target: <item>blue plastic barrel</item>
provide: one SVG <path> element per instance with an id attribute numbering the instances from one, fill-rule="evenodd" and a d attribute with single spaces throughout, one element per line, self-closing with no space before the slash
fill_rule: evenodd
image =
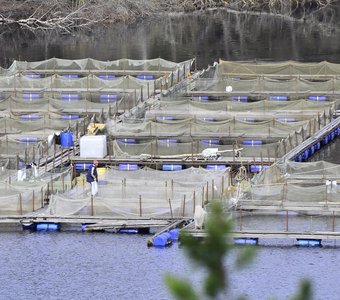
<path id="1" fill-rule="evenodd" d="M 224 169 L 228 166 L 225 165 L 219 164 L 209 164 L 205 167 L 209 170 L 219 170 Z"/>
<path id="2" fill-rule="evenodd" d="M 171 237 L 170 233 L 166 232 L 163 233 L 157 236 L 153 239 L 153 243 L 154 247 L 164 247 L 168 245 L 171 241 Z"/>
<path id="3" fill-rule="evenodd" d="M 316 143 L 315 146 L 315 151 L 320 150 L 321 146 L 321 142 L 320 141 Z"/>
<path id="4" fill-rule="evenodd" d="M 39 231 L 59 231 L 60 229 L 60 224 L 58 223 L 38 223 L 36 227 L 36 230 Z"/>
<path id="5" fill-rule="evenodd" d="M 38 93 L 25 93 L 21 94 L 21 97 L 26 100 L 29 100 L 42 98 L 42 94 Z"/>
<path id="6" fill-rule="evenodd" d="M 42 77 L 42 75 L 40 74 L 25 74 L 24 77 L 29 78 L 37 79 Z"/>
<path id="7" fill-rule="evenodd" d="M 162 170 L 165 171 L 177 171 L 182 170 L 183 166 L 178 164 L 166 164 L 162 165 Z"/>
<path id="8" fill-rule="evenodd" d="M 309 156 L 312 156 L 315 152 L 315 146 L 313 145 L 308 149 L 309 151 Z"/>
<path id="9" fill-rule="evenodd" d="M 101 75 L 97 76 L 101 79 L 106 80 L 112 80 L 116 78 L 116 76 L 112 74 L 108 74 L 106 75 Z"/>
<path id="10" fill-rule="evenodd" d="M 320 247 L 322 246 L 321 239 L 297 239 L 298 246 L 309 247 Z"/>
<path id="11" fill-rule="evenodd" d="M 248 96 L 232 96 L 231 99 L 233 101 L 243 102 L 247 102 L 248 100 Z"/>
<path id="12" fill-rule="evenodd" d="M 284 101 L 288 100 L 288 96 L 278 95 L 273 95 L 269 97 L 269 100 L 276 101 Z"/>
<path id="13" fill-rule="evenodd" d="M 302 155 L 299 155 L 295 157 L 294 161 L 297 162 L 302 162 Z"/>
<path id="14" fill-rule="evenodd" d="M 69 132 L 61 132 L 61 147 L 72 147 L 73 145 L 73 133 L 68 131 Z"/>
<path id="15" fill-rule="evenodd" d="M 295 118 L 280 118 L 276 119 L 277 121 L 286 123 L 289 122 L 295 122 L 296 121 Z"/>
<path id="16" fill-rule="evenodd" d="M 209 100 L 209 96 L 194 96 L 194 100 L 197 101 L 208 101 Z"/>
<path id="17" fill-rule="evenodd" d="M 249 145 L 253 146 L 258 145 L 262 145 L 262 140 L 243 140 L 243 145 Z"/>
<path id="18" fill-rule="evenodd" d="M 118 166 L 119 170 L 124 171 L 134 171 L 138 170 L 138 164 L 124 163 L 120 163 Z"/>
<path id="19" fill-rule="evenodd" d="M 61 76 L 64 78 L 69 78 L 74 79 L 75 78 L 79 78 L 79 74 L 65 74 Z"/>
<path id="20" fill-rule="evenodd" d="M 89 169 L 92 165 L 91 163 L 78 163 L 74 164 L 75 169 L 81 171 L 85 171 Z"/>
<path id="21" fill-rule="evenodd" d="M 174 228 L 169 231 L 170 237 L 171 240 L 174 241 L 178 240 L 179 234 L 179 230 L 178 228 Z"/>
<path id="22" fill-rule="evenodd" d="M 258 243 L 258 238 L 235 238 L 234 240 L 234 244 L 239 245 L 257 245 Z"/>
<path id="23" fill-rule="evenodd" d="M 79 119 L 79 115 L 64 115 L 63 114 L 62 119 L 71 120 Z"/>
<path id="24" fill-rule="evenodd" d="M 269 165 L 252 165 L 254 164 L 250 165 L 250 172 L 253 173 L 257 173 L 262 171 L 263 169 L 268 168 L 269 168 Z"/>
<path id="25" fill-rule="evenodd" d="M 117 141 L 125 143 L 136 143 L 136 139 L 132 138 L 118 138 Z"/>
<path id="26" fill-rule="evenodd" d="M 302 154 L 302 161 L 306 161 L 308 159 L 309 155 L 309 149 L 305 150 Z"/>
<path id="27" fill-rule="evenodd" d="M 19 140 L 20 143 L 34 143 L 38 142 L 38 138 L 36 137 L 20 137 Z"/>
<path id="28" fill-rule="evenodd" d="M 323 137 L 322 141 L 322 145 L 327 145 L 329 141 L 329 139 L 328 135 L 327 135 Z"/>
<path id="29" fill-rule="evenodd" d="M 41 115 L 35 114 L 23 114 L 25 115 L 21 115 L 20 118 L 24 120 L 32 120 L 41 119 L 42 117 Z"/>
<path id="30" fill-rule="evenodd" d="M 152 75 L 137 75 L 136 78 L 146 80 L 153 80 L 154 78 L 154 76 Z"/>
<path id="31" fill-rule="evenodd" d="M 335 136 L 335 131 L 332 131 L 330 134 L 330 140 L 334 140 Z"/>
<path id="32" fill-rule="evenodd" d="M 327 101 L 328 97 L 327 99 L 327 96 L 313 95 L 312 95 L 308 97 L 309 100 L 314 101 Z"/>
<path id="33" fill-rule="evenodd" d="M 160 121 L 163 120 L 172 120 L 175 118 L 172 116 L 159 116 L 155 118 L 157 119 L 156 120 Z"/>
<path id="34" fill-rule="evenodd" d="M 78 101 L 78 100 L 80 97 L 80 95 L 78 94 L 62 93 L 61 95 L 61 99 L 64 101 Z"/>
<path id="35" fill-rule="evenodd" d="M 205 140 L 200 140 L 200 142 L 209 144 L 210 145 L 218 145 L 220 144 L 220 140 L 214 139 L 208 139 L 210 140 L 203 139 Z"/>
<path id="36" fill-rule="evenodd" d="M 117 100 L 118 96 L 119 95 L 113 94 L 100 94 L 99 98 L 102 99 L 106 100 L 111 99 Z"/>
<path id="37" fill-rule="evenodd" d="M 161 143 L 177 143 L 178 142 L 177 139 L 159 139 L 158 141 Z"/>

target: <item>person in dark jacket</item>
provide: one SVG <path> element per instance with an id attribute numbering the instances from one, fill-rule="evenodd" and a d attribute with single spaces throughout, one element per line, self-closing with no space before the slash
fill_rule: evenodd
<path id="1" fill-rule="evenodd" d="M 98 162 L 97 160 L 94 160 L 92 165 L 91 166 L 88 170 L 87 175 L 87 183 L 88 181 L 91 185 L 91 192 L 92 196 L 95 196 L 98 192 L 98 174 L 97 170 Z"/>

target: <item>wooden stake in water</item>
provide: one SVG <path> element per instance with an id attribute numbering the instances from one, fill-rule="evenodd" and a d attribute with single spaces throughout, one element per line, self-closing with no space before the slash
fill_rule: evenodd
<path id="1" fill-rule="evenodd" d="M 194 190 L 193 195 L 193 214 L 195 212 L 196 200 L 196 194 Z"/>
<path id="2" fill-rule="evenodd" d="M 23 214 L 22 199 L 22 195 L 23 194 L 19 193 L 19 200 L 20 214 L 21 216 Z"/>
<path id="3" fill-rule="evenodd" d="M 32 196 L 32 210 L 34 213 L 35 209 L 35 194 L 33 189 Z"/>

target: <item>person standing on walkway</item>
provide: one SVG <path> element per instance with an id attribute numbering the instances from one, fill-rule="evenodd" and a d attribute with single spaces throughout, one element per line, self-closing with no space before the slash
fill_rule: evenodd
<path id="1" fill-rule="evenodd" d="M 98 174 L 97 170 L 98 162 L 97 160 L 94 160 L 92 165 L 91 166 L 88 170 L 87 175 L 87 183 L 88 181 L 91 185 L 91 192 L 92 196 L 95 196 L 98 192 Z"/>

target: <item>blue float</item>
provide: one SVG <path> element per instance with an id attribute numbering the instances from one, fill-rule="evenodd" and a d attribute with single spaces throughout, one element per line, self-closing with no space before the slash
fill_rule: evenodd
<path id="1" fill-rule="evenodd" d="M 38 99 L 42 97 L 42 94 L 38 93 L 25 93 L 21 94 L 21 96 L 22 98 L 27 100 Z"/>
<path id="2" fill-rule="evenodd" d="M 232 96 L 231 99 L 232 101 L 243 102 L 247 102 L 248 100 L 248 96 Z"/>
<path id="3" fill-rule="evenodd" d="M 162 170 L 165 171 L 177 171 L 182 170 L 183 166 L 178 164 L 166 164 L 162 165 Z"/>
<path id="4" fill-rule="evenodd" d="M 154 78 L 154 76 L 152 75 L 137 75 L 136 78 L 146 80 L 153 80 Z"/>
<path id="5" fill-rule="evenodd" d="M 118 96 L 115 94 L 100 94 L 99 98 L 102 99 L 109 100 L 107 99 L 112 99 L 117 100 Z"/>
<path id="6" fill-rule="evenodd" d="M 309 156 L 312 156 L 315 152 L 315 145 L 313 145 L 308 149 L 309 151 Z"/>
<path id="7" fill-rule="evenodd" d="M 75 165 L 74 163 L 74 168 L 77 170 L 81 171 L 85 171 L 89 169 L 92 165 L 92 163 L 76 163 Z"/>
<path id="8" fill-rule="evenodd" d="M 262 171 L 263 169 L 268 168 L 269 168 L 269 165 L 252 165 L 254 164 L 250 165 L 250 172 L 253 173 L 257 173 Z"/>
<path id="9" fill-rule="evenodd" d="M 97 76 L 101 79 L 106 80 L 112 80 L 116 78 L 116 76 L 111 74 L 107 74 L 109 75 L 101 75 Z"/>
<path id="10" fill-rule="evenodd" d="M 218 164 L 209 164 L 205 167 L 209 170 L 219 170 L 227 168 L 227 166 L 226 165 Z"/>
<path id="11" fill-rule="evenodd" d="M 62 76 L 63 78 L 67 78 L 72 79 L 79 78 L 79 74 L 63 74 Z"/>
<path id="12" fill-rule="evenodd" d="M 64 115 L 63 114 L 62 119 L 72 120 L 79 119 L 79 115 Z"/>
<path id="13" fill-rule="evenodd" d="M 59 231 L 60 229 L 60 224 L 58 223 L 37 223 L 36 228 L 37 231 Z"/>
<path id="14" fill-rule="evenodd" d="M 179 230 L 178 228 L 174 228 L 169 231 L 170 237 L 171 240 L 173 241 L 177 241 L 179 237 Z"/>
<path id="15" fill-rule="evenodd" d="M 67 132 L 61 132 L 60 136 L 61 138 L 61 147 L 66 147 L 64 148 L 72 147 L 73 145 L 73 133 L 69 131 L 65 131 Z"/>
<path id="16" fill-rule="evenodd" d="M 118 166 L 119 170 L 124 171 L 134 171 L 138 170 L 138 164 L 122 163 L 121 162 Z"/>
<path id="17" fill-rule="evenodd" d="M 24 120 L 34 120 L 41 119 L 42 117 L 41 115 L 35 114 L 23 114 L 25 115 L 21 115 L 20 118 Z"/>
<path id="18" fill-rule="evenodd" d="M 172 120 L 175 118 L 172 116 L 160 116 L 156 117 L 157 122 L 158 121 L 167 120 Z"/>
<path id="19" fill-rule="evenodd" d="M 168 143 L 166 144 L 171 143 L 176 143 L 179 141 L 176 139 L 159 139 L 158 141 L 161 143 Z"/>
<path id="20" fill-rule="evenodd" d="M 315 151 L 322 149 L 321 148 L 321 142 L 320 141 L 316 143 L 315 146 Z"/>
<path id="21" fill-rule="evenodd" d="M 19 140 L 20 143 L 34 143 L 38 142 L 38 138 L 36 137 L 20 137 Z"/>
<path id="22" fill-rule="evenodd" d="M 79 94 L 69 94 L 71 93 L 66 94 L 62 93 L 61 95 L 61 99 L 64 101 L 79 101 L 77 100 L 81 97 L 80 96 Z"/>
<path id="23" fill-rule="evenodd" d="M 295 157 L 295 160 L 294 158 L 295 162 L 302 162 L 302 155 L 297 155 L 299 156 Z"/>
<path id="24" fill-rule="evenodd" d="M 327 145 L 329 141 L 329 139 L 328 135 L 327 135 L 323 137 L 322 141 L 322 145 Z"/>
<path id="25" fill-rule="evenodd" d="M 164 247 L 171 244 L 171 236 L 169 232 L 165 232 L 157 236 L 153 239 L 153 246 L 156 247 Z"/>
<path id="26" fill-rule="evenodd" d="M 243 145 L 249 145 L 253 146 L 258 145 L 262 145 L 262 140 L 243 140 Z"/>
<path id="27" fill-rule="evenodd" d="M 117 140 L 118 142 L 129 143 L 136 143 L 136 139 L 132 138 L 118 138 Z"/>
<path id="28" fill-rule="evenodd" d="M 209 96 L 194 96 L 194 100 L 199 101 L 208 101 L 209 100 Z"/>
<path id="29" fill-rule="evenodd" d="M 42 75 L 40 74 L 25 74 L 24 77 L 28 78 L 39 79 L 37 78 L 42 78 Z"/>
<path id="30" fill-rule="evenodd" d="M 306 161 L 308 159 L 309 155 L 309 150 L 308 149 L 306 150 L 302 153 L 302 161 Z"/>
<path id="31" fill-rule="evenodd" d="M 276 101 L 286 101 L 288 100 L 288 96 L 278 95 L 273 95 L 269 97 L 269 100 Z"/>
<path id="32" fill-rule="evenodd" d="M 234 240 L 234 244 L 239 245 L 257 245 L 258 243 L 258 238 L 235 238 Z"/>
<path id="33" fill-rule="evenodd" d="M 316 95 L 312 95 L 308 97 L 309 100 L 314 101 L 326 101 L 328 100 L 327 96 L 322 96 L 318 95 L 320 96 Z"/>
<path id="34" fill-rule="evenodd" d="M 323 240 L 319 239 L 297 239 L 298 246 L 307 247 L 322 247 L 322 243 L 321 241 Z"/>
<path id="35" fill-rule="evenodd" d="M 297 121 L 293 118 L 280 118 L 276 119 L 277 121 L 286 123 L 289 122 L 293 122 Z"/>
<path id="36" fill-rule="evenodd" d="M 205 140 L 200 140 L 200 142 L 205 143 L 211 145 L 218 145 L 220 144 L 220 140 L 212 139 L 208 139 L 210 140 L 203 139 Z"/>

